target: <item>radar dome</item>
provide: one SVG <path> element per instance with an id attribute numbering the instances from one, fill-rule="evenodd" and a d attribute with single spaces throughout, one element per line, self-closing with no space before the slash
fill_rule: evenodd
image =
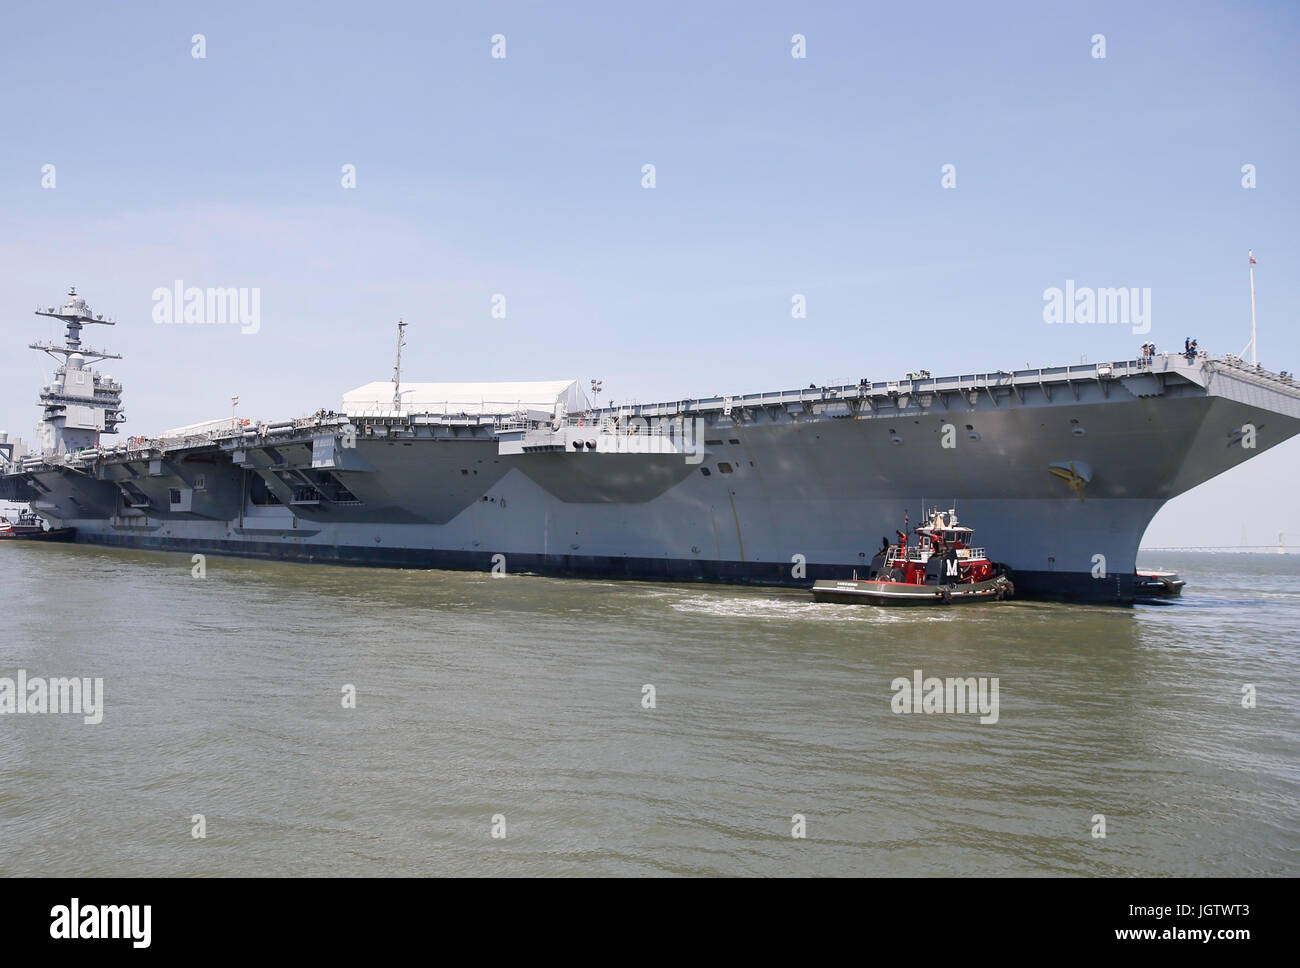
<path id="1" fill-rule="evenodd" d="M 66 302 L 62 311 L 65 313 L 83 313 L 87 311 L 87 305 L 83 297 L 76 294 L 75 287 L 70 289 Z"/>

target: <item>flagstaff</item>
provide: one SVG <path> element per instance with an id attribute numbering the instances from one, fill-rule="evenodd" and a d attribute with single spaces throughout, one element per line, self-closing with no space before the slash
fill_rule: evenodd
<path id="1" fill-rule="evenodd" d="M 1250 342 L 1252 353 L 1252 365 L 1258 365 L 1258 358 L 1256 338 L 1256 310 L 1255 299 L 1254 268 L 1256 261 L 1253 255 L 1253 250 L 1248 250 L 1251 297 L 1252 331 L 1252 337 Z"/>

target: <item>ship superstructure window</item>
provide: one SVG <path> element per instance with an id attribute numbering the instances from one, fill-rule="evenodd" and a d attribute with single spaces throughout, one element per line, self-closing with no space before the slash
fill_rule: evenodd
<path id="1" fill-rule="evenodd" d="M 202 490 L 206 489 L 206 482 L 205 475 L 200 474 L 195 476 L 193 483 L 193 488 L 196 490 Z"/>
<path id="2" fill-rule="evenodd" d="M 182 498 L 180 489 L 172 488 L 169 491 L 170 504 L 177 505 L 182 502 Z"/>
<path id="3" fill-rule="evenodd" d="M 727 462 L 719 462 L 716 467 L 720 473 L 727 474 L 733 473 L 733 468 L 731 464 Z"/>

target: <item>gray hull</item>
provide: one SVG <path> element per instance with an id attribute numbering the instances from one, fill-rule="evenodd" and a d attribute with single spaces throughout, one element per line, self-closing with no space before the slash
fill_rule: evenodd
<path id="1" fill-rule="evenodd" d="M 1149 521 L 1167 500 L 1300 432 L 1300 390 L 1283 378 L 1225 363 L 1161 359 L 1152 368 L 1133 363 L 988 374 L 605 410 L 601 425 L 510 428 L 497 421 L 413 415 L 330 416 L 203 441 L 162 442 L 27 464 L 0 484 L 9 499 L 31 501 L 43 514 L 77 530 L 77 541 L 119 546 L 333 563 L 491 570 L 568 575 L 810 586 L 814 580 L 849 578 L 901 524 L 905 508 L 915 521 L 925 505 L 956 506 L 995 560 L 1013 569 L 1017 595 L 1131 602 L 1137 549 Z M 634 418 L 701 420 L 700 454 L 668 435 L 629 444 L 627 430 Z M 355 446 L 340 445 L 348 427 L 356 431 Z"/>

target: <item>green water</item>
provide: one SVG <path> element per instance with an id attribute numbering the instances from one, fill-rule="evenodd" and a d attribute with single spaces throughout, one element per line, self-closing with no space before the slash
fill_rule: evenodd
<path id="1" fill-rule="evenodd" d="M 106 710 L 99 726 L 72 715 L 0 715 L 0 875 L 807 875 L 888 874 L 1201 875 L 1300 874 L 1296 618 L 1300 615 L 1300 556 L 1162 555 L 1142 563 L 1176 567 L 1190 583 L 1177 604 L 1126 609 L 1023 602 L 921 611 L 818 604 L 793 591 L 308 566 L 209 558 L 206 578 L 192 578 L 189 557 L 69 546 L 0 546 L 0 675 L 103 677 Z M 999 717 L 990 725 L 969 714 L 895 714 L 890 683 L 919 669 L 927 676 L 998 677 Z M 1256 687 L 1258 708 L 1242 709 L 1242 685 Z M 205 816 L 206 839 L 191 837 L 193 815 Z M 356 686 L 356 709 L 343 708 L 343 686 Z M 806 838 L 792 838 L 794 814 L 805 817 Z M 1106 837 L 1093 837 L 1093 815 L 1106 816 Z M 655 709 L 642 708 L 644 685 L 655 686 Z M 504 818 L 505 838 L 491 836 L 495 815 Z"/>

